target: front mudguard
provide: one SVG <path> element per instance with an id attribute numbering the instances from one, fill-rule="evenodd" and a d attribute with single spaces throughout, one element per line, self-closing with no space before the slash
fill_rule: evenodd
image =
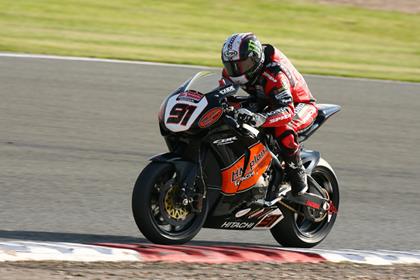
<path id="1" fill-rule="evenodd" d="M 198 174 L 199 168 L 197 163 L 185 160 L 177 154 L 172 152 L 168 152 L 151 157 L 149 160 L 153 162 L 159 162 L 172 164 L 174 168 L 176 173 L 176 177 L 179 185 L 184 187 L 187 189 L 194 190 L 194 184 Z"/>
<path id="2" fill-rule="evenodd" d="M 321 156 L 319 152 L 318 151 L 306 150 L 302 150 L 301 152 L 301 156 L 302 162 L 306 170 L 307 174 L 311 174 L 313 169 L 317 166 L 320 160 Z"/>

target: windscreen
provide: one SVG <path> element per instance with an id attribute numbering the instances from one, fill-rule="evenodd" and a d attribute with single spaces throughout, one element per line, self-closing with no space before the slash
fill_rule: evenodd
<path id="1" fill-rule="evenodd" d="M 203 94 L 206 94 L 213 91 L 218 88 L 219 88 L 219 81 L 221 77 L 220 74 L 219 74 L 212 72 L 207 71 L 203 71 L 198 73 L 186 84 L 185 92 L 190 90 L 199 92 Z"/>

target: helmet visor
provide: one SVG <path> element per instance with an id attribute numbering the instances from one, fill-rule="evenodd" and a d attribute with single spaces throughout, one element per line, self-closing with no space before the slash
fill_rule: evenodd
<path id="1" fill-rule="evenodd" d="M 225 61 L 224 64 L 226 70 L 229 75 L 230 76 L 235 77 L 240 76 L 254 69 L 257 64 L 257 61 L 255 61 L 254 57 L 247 57 L 246 59 L 238 61 Z"/>

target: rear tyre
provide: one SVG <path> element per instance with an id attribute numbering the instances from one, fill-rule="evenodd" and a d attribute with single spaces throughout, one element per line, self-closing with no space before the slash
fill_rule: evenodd
<path id="1" fill-rule="evenodd" d="M 195 213 L 191 211 L 190 206 L 183 206 L 177 197 L 179 189 L 176 183 L 175 170 L 172 164 L 157 162 L 151 162 L 140 174 L 135 184 L 132 196 L 132 210 L 135 221 L 139 229 L 145 237 L 153 243 L 162 244 L 182 244 L 191 240 L 200 230 L 205 220 L 207 213 L 207 204 L 205 199 L 203 203 L 203 208 L 201 213 Z"/>
<path id="2" fill-rule="evenodd" d="M 314 247 L 326 238 L 333 226 L 336 219 L 337 213 L 333 213 L 329 220 L 327 215 L 323 220 L 316 222 L 307 219 L 293 212 L 280 204 L 280 208 L 284 215 L 284 219 L 270 230 L 275 240 L 285 247 L 298 247 L 307 248 Z M 330 199 L 337 210 L 339 206 L 339 188 L 337 178 L 332 168 L 325 160 L 321 158 L 317 166 L 312 171 L 311 175 L 320 186 L 327 192 Z M 300 213 L 304 211 L 303 207 L 299 209 Z M 309 191 L 311 191 L 311 186 L 309 183 Z"/>

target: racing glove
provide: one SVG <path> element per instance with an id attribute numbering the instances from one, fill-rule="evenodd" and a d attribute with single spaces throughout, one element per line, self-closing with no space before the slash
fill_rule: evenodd
<path id="1" fill-rule="evenodd" d="M 241 123 L 245 123 L 250 125 L 254 127 L 259 127 L 265 123 L 266 119 L 263 115 L 258 113 L 254 113 L 245 108 L 241 108 L 237 110 L 237 114 L 236 119 Z"/>

